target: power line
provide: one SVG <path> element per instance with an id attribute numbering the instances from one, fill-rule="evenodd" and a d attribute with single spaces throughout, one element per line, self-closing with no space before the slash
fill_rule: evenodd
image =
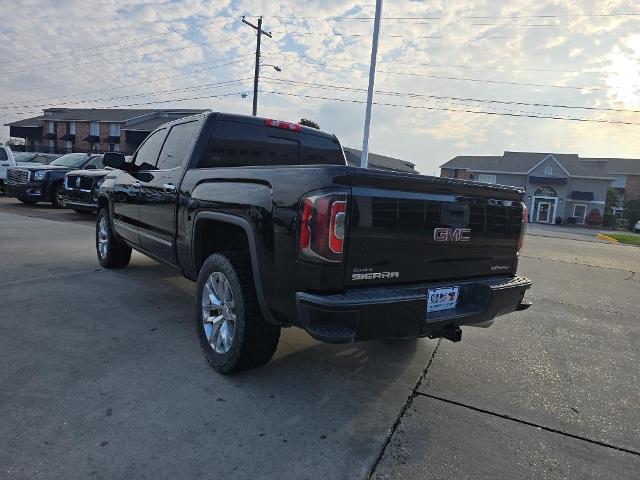
<path id="1" fill-rule="evenodd" d="M 175 93 L 181 91 L 190 91 L 215 86 L 235 86 L 235 85 L 252 79 L 252 77 L 247 77 L 245 78 L 237 79 L 211 83 L 202 85 L 163 90 L 160 91 L 150 92 L 103 98 L 77 100 L 65 102 L 56 102 L 56 106 L 63 105 L 89 103 L 93 103 L 101 101 L 106 101 L 140 97 L 158 95 L 162 95 L 168 93 Z M 0 106 L 0 109 L 8 109 L 31 108 L 45 107 L 47 105 L 33 104 L 24 105 Z"/>
<path id="2" fill-rule="evenodd" d="M 611 120 L 593 119 L 577 117 L 566 117 L 551 115 L 535 115 L 529 114 L 507 113 L 493 112 L 478 110 L 457 109 L 451 108 L 422 106 L 377 102 L 372 103 L 380 106 L 388 106 L 415 109 L 419 109 L 477 114 L 501 116 L 518 117 L 545 119 L 573 121 L 580 122 L 632 125 L 640 125 L 639 123 L 625 121 Z M 266 91 L 262 93 L 267 93 L 279 95 L 315 99 L 362 104 L 366 102 L 360 100 L 346 99 L 289 93 L 274 91 Z"/>
<path id="3" fill-rule="evenodd" d="M 606 88 L 587 86 L 572 86 L 549 84 L 518 82 L 460 77 L 425 74 L 406 72 L 397 72 L 382 70 L 378 70 L 378 73 L 401 76 L 405 76 L 420 77 L 438 79 L 473 82 L 493 84 L 501 84 L 517 86 L 526 86 L 563 89 L 580 90 L 605 91 L 610 91 Z M 367 68 L 349 66 L 349 67 L 317 62 L 310 62 L 299 58 L 296 62 L 301 62 L 310 65 L 323 66 L 331 68 L 351 70 L 367 71 Z M 274 58 L 283 58 L 275 56 L 268 54 Z M 292 59 L 284 58 L 287 61 Z"/>
<path id="4" fill-rule="evenodd" d="M 240 91 L 231 93 L 193 97 L 179 98 L 163 100 L 159 100 L 150 102 L 133 103 L 129 104 L 113 105 L 109 105 L 101 106 L 100 108 L 108 109 L 123 108 L 127 108 L 141 106 L 170 103 L 173 102 L 178 102 L 196 100 L 215 98 L 234 96 L 247 95 L 250 91 Z M 34 113 L 33 112 L 15 112 L 16 115 L 21 114 Z"/>
<path id="5" fill-rule="evenodd" d="M 37 71 L 46 68 L 47 70 L 68 68 L 85 65 L 108 62 L 113 62 L 113 59 L 103 59 L 87 62 L 63 65 L 51 64 L 46 64 L 34 66 L 28 69 L 20 70 L 13 70 L 2 72 L 0 72 L 0 75 L 7 75 Z M 131 57 L 119 58 L 118 61 L 124 61 L 141 58 L 145 56 L 172 52 L 203 46 L 212 45 L 245 37 L 242 35 L 210 42 L 198 43 L 182 47 L 160 50 L 138 54 Z"/>
<path id="6" fill-rule="evenodd" d="M 629 13 L 591 14 L 547 14 L 515 15 L 475 15 L 445 16 L 441 15 L 421 16 L 387 17 L 382 17 L 382 20 L 404 20 L 408 21 L 417 20 L 435 20 L 458 19 L 473 19 L 477 20 L 488 19 L 508 19 L 535 18 L 539 19 L 572 18 L 596 18 L 619 17 L 640 17 L 640 12 L 631 12 Z M 373 20 L 375 17 L 361 16 L 357 17 L 345 16 L 270 16 L 268 17 L 277 19 L 326 20 L 344 21 L 353 20 Z"/>
<path id="7" fill-rule="evenodd" d="M 156 79 L 114 86 L 102 89 L 87 91 L 75 94 L 69 94 L 37 99 L 33 101 L 47 101 L 65 98 L 76 97 L 96 93 L 100 93 L 108 91 L 151 83 L 153 83 L 164 80 L 173 79 L 207 71 L 217 68 L 225 66 L 238 64 L 244 62 L 244 59 L 216 65 L 205 68 L 191 71 L 180 74 L 154 78 Z M 223 59 L 219 59 L 212 63 L 215 63 L 226 60 L 231 60 L 235 58 L 243 58 L 248 55 L 241 55 L 243 56 L 230 57 Z M 22 101 L 16 101 L 3 105 L 5 106 L 14 105 Z"/>
<path id="8" fill-rule="evenodd" d="M 198 29 L 210 25 L 228 22 L 236 19 L 234 18 L 225 18 L 225 19 L 193 25 L 181 30 L 171 30 L 166 32 L 130 38 L 113 42 L 107 43 L 66 51 L 60 51 L 54 52 L 44 55 L 39 55 L 30 57 L 16 58 L 8 60 L 0 61 L 0 64 L 10 63 L 35 59 L 53 57 L 61 55 L 66 55 L 91 50 L 127 43 L 135 42 L 141 40 L 169 35 L 175 33 L 182 33 L 194 29 Z M 125 49 L 130 48 L 130 45 L 122 49 L 118 49 L 109 51 L 111 53 Z"/>
<path id="9" fill-rule="evenodd" d="M 611 72 L 611 70 L 580 70 L 552 69 L 535 67 L 525 68 L 493 66 L 471 65 L 453 64 L 431 63 L 421 63 L 391 60 L 379 61 L 380 64 L 395 64 L 413 66 L 421 66 L 433 68 L 453 68 L 479 70 L 500 71 L 515 71 L 534 72 L 567 73 L 590 74 L 599 74 Z M 276 54 L 280 56 L 294 55 L 293 61 L 300 57 L 311 58 L 303 54 L 283 52 Z M 339 60 L 349 61 L 358 64 L 359 60 L 350 59 L 341 59 Z M 269 52 L 265 54 L 271 55 Z"/>
<path id="10" fill-rule="evenodd" d="M 338 32 L 296 32 L 276 31 L 271 32 L 276 33 L 294 36 L 306 35 L 317 36 L 325 36 L 329 35 L 349 37 L 371 37 L 371 34 L 350 34 Z M 396 35 L 385 35 L 385 38 L 401 38 L 424 39 L 441 39 L 446 37 L 438 36 L 418 36 Z M 483 37 L 486 38 L 504 38 L 502 37 Z"/>
<path id="11" fill-rule="evenodd" d="M 30 90 L 39 90 L 45 88 L 49 89 L 91 83 L 95 83 L 95 78 L 87 81 L 65 83 L 63 84 L 49 84 L 42 86 L 27 87 L 18 89 L 4 90 L 5 93 L 9 93 Z M 251 56 L 255 55 L 252 53 L 247 53 L 236 56 L 213 60 L 211 60 L 204 62 L 190 64 L 191 67 L 195 66 L 206 65 L 220 61 L 244 57 L 251 55 Z M 129 75 L 123 75 L 125 76 L 110 77 L 106 80 L 112 81 L 131 77 Z M 155 81 L 173 77 L 155 77 Z M 192 72 L 188 72 L 185 74 L 178 75 L 183 76 Z M 194 71 L 194 73 L 205 70 L 200 70 Z M 103 76 L 101 79 L 105 79 Z M 12 103 L 18 103 L 17 101 Z"/>
<path id="12" fill-rule="evenodd" d="M 485 99 L 481 99 L 469 97 L 464 97 L 446 96 L 382 90 L 375 90 L 377 94 L 397 96 L 413 98 L 424 98 L 442 100 L 446 100 L 492 104 L 512 105 L 565 109 L 573 109 L 595 111 L 613 112 L 622 113 L 640 113 L 640 110 L 622 109 L 614 108 L 581 106 L 561 104 L 552 104 L 528 102 L 516 101 L 509 101 Z M 337 89 L 360 92 L 366 92 L 366 89 L 330 84 L 315 83 L 268 77 L 262 77 L 268 81 L 300 85 L 336 90 Z"/>

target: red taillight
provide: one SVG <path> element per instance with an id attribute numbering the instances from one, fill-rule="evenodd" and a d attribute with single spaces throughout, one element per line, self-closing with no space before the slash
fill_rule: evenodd
<path id="1" fill-rule="evenodd" d="M 341 262 L 342 258 L 346 229 L 347 201 L 346 194 L 330 193 L 329 194 L 309 195 L 302 200 L 300 210 L 300 218 L 298 243 L 300 256 L 311 260 L 331 262 Z"/>
<path id="2" fill-rule="evenodd" d="M 525 204 L 522 202 L 521 225 L 521 229 L 517 247 L 517 250 L 519 253 L 523 245 L 525 233 L 526 233 L 526 229 L 528 222 L 528 210 Z"/>
<path id="3" fill-rule="evenodd" d="M 277 128 L 294 131 L 298 132 L 301 131 L 301 126 L 298 124 L 287 122 L 271 119 L 265 119 L 264 122 L 267 127 Z"/>

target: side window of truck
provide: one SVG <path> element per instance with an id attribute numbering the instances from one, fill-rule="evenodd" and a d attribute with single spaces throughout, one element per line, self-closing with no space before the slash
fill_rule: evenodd
<path id="1" fill-rule="evenodd" d="M 208 141 L 205 152 L 199 163 L 198 167 L 202 168 L 217 167 L 228 167 L 258 165 L 263 165 L 266 152 L 266 142 L 265 127 L 237 122 L 219 121 L 216 125 Z"/>
<path id="2" fill-rule="evenodd" d="M 8 160 L 8 156 L 6 152 L 3 148 L 0 148 L 0 161 L 4 160 Z"/>
<path id="3" fill-rule="evenodd" d="M 151 134 L 144 142 L 135 155 L 134 164 L 138 170 L 152 170 L 156 169 L 157 159 L 158 161 L 158 155 L 166 134 L 166 129 L 161 129 Z"/>
<path id="4" fill-rule="evenodd" d="M 198 123 L 196 120 L 189 122 L 175 125 L 171 128 L 163 147 L 158 160 L 157 167 L 160 170 L 167 170 L 182 166 L 186 161 L 188 150 Z"/>

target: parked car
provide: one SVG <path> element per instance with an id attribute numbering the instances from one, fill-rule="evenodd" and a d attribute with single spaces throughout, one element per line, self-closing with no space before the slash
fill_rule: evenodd
<path id="1" fill-rule="evenodd" d="M 73 170 L 66 173 L 64 183 L 64 204 L 65 208 L 69 208 L 81 213 L 93 212 L 97 210 L 97 192 L 105 177 L 111 169 L 105 167 L 104 169 L 88 170 Z M 124 161 L 130 160 L 132 156 L 127 156 Z"/>
<path id="2" fill-rule="evenodd" d="M 102 155 L 79 153 L 72 153 L 61 156 L 47 165 L 10 167 L 7 172 L 6 190 L 8 195 L 13 196 L 24 203 L 50 202 L 59 208 L 63 207 L 64 197 L 63 183 L 66 172 L 75 169 L 96 169 L 103 168 Z"/>
<path id="3" fill-rule="evenodd" d="M 16 165 L 13 153 L 9 147 L 4 145 L 0 145 L 0 192 L 4 194 L 5 190 L 6 178 L 8 168 Z"/>
<path id="4" fill-rule="evenodd" d="M 639 221 L 635 224 L 634 228 L 634 232 L 636 233 L 640 233 L 640 221 Z"/>
<path id="5" fill-rule="evenodd" d="M 43 153 L 27 152 L 15 152 L 14 157 L 17 166 L 33 166 L 38 164 L 45 165 L 49 164 L 54 160 L 60 157 L 62 155 L 56 154 Z"/>
<path id="6" fill-rule="evenodd" d="M 488 326 L 495 317 L 531 306 L 523 297 L 532 282 L 515 274 L 527 219 L 522 189 L 461 180 L 347 167 L 343 150 L 335 136 L 295 124 L 268 119 L 210 112 L 165 124 L 147 137 L 128 163 L 121 153 L 105 153 L 104 164 L 117 170 L 108 173 L 99 191 L 95 244 L 99 263 L 106 268 L 126 267 L 133 249 L 172 266 L 196 283 L 195 328 L 207 360 L 218 372 L 227 373 L 254 368 L 268 362 L 277 348 L 281 326 L 303 327 L 313 338 L 334 344 L 391 337 L 439 337 L 460 341 L 462 325 Z"/>

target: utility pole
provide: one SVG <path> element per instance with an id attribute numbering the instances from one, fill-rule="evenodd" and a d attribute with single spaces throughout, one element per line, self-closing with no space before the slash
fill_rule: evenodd
<path id="1" fill-rule="evenodd" d="M 368 146 L 372 104 L 374 88 L 375 73 L 377 56 L 378 40 L 380 27 L 382 4 L 382 0 L 376 0 L 376 7 L 372 45 L 370 68 L 365 118 L 363 145 L 361 155 L 361 168 L 367 168 L 368 164 Z"/>
<path id="2" fill-rule="evenodd" d="M 262 16 L 259 17 L 257 26 L 247 21 L 243 15 L 242 22 L 248 25 L 257 31 L 257 35 L 255 64 L 254 83 L 253 102 L 253 106 L 252 115 L 257 117 L 257 109 L 258 89 L 260 60 L 261 38 L 262 33 L 272 39 L 271 33 L 262 30 Z"/>

